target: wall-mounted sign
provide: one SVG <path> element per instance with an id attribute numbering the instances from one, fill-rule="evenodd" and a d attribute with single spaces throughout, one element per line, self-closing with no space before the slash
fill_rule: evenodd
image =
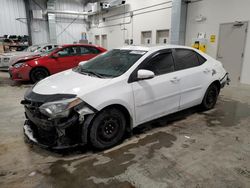
<path id="1" fill-rule="evenodd" d="M 216 39 L 216 35 L 211 35 L 210 37 L 210 41 L 211 43 L 215 43 Z"/>

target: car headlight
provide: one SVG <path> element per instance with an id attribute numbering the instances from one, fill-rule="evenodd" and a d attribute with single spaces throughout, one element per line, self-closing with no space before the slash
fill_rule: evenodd
<path id="1" fill-rule="evenodd" d="M 13 67 L 18 68 L 19 68 L 25 65 L 25 63 L 24 62 L 21 62 L 14 64 Z"/>
<path id="2" fill-rule="evenodd" d="M 81 99 L 77 98 L 72 98 L 74 99 L 69 99 L 52 102 L 49 102 L 44 104 L 39 107 L 40 112 L 45 115 L 53 119 L 56 118 L 60 118 L 69 116 L 70 110 L 74 107 L 83 102 Z"/>

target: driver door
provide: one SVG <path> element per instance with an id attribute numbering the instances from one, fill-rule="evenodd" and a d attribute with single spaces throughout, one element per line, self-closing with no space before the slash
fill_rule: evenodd
<path id="1" fill-rule="evenodd" d="M 73 68 L 74 67 L 75 67 L 78 61 L 77 56 L 78 58 L 78 53 L 77 46 L 69 46 L 71 47 L 66 47 L 57 52 L 58 56 L 55 60 L 58 68 L 58 72 Z"/>
<path id="2" fill-rule="evenodd" d="M 178 111 L 179 107 L 180 97 L 180 85 L 178 76 L 176 72 L 174 72 L 174 61 L 172 56 L 172 52 L 164 50 L 153 56 L 146 64 L 138 69 L 144 69 L 152 71 L 155 73 L 155 77 L 150 79 L 143 80 L 139 80 L 132 83 L 132 86 L 134 94 L 134 98 L 136 118 L 136 123 L 138 124 L 143 123 L 174 112 Z"/>

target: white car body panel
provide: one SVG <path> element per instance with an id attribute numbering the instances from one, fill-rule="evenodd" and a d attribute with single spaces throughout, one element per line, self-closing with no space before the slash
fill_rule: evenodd
<path id="1" fill-rule="evenodd" d="M 153 79 L 143 80 L 137 82 L 133 82 L 132 85 L 134 93 L 135 106 L 136 116 L 135 115 L 136 123 L 139 124 L 148 121 L 161 116 L 168 113 L 172 113 L 178 111 L 179 107 L 180 97 L 180 88 L 178 83 L 174 83 L 172 80 L 173 77 L 176 77 L 176 72 L 165 74 L 166 75 L 157 76 Z M 147 113 L 150 112 L 152 113 Z"/>
<path id="2" fill-rule="evenodd" d="M 37 83 L 33 89 L 33 92 L 44 95 L 53 94 L 59 94 L 63 93 L 68 94 L 75 94 L 84 101 L 99 111 L 108 106 L 117 104 L 121 105 L 127 109 L 133 122 L 133 128 L 140 124 L 160 117 L 201 103 L 208 86 L 215 81 L 219 81 L 225 76 L 226 72 L 221 63 L 206 55 L 192 48 L 180 46 L 143 47 L 129 46 L 120 49 L 137 50 L 149 51 L 132 66 L 129 70 L 119 77 L 108 79 L 99 78 L 82 74 L 69 70 L 53 75 Z M 136 81 L 129 84 L 128 81 L 130 75 L 148 56 L 157 51 L 163 49 L 170 49 L 172 48 L 179 48 L 192 49 L 203 56 L 208 60 L 204 64 L 196 67 L 169 73 L 157 76 L 151 79 Z"/>

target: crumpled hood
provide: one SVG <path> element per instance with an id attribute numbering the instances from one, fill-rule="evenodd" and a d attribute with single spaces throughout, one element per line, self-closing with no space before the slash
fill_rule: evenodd
<path id="1" fill-rule="evenodd" d="M 75 94 L 79 97 L 81 97 L 89 93 L 94 90 L 99 89 L 105 86 L 111 79 L 105 79 L 92 76 L 90 76 L 78 73 L 71 70 L 69 70 L 50 76 L 39 82 L 33 87 L 33 92 L 43 95 L 60 94 Z"/>
<path id="2" fill-rule="evenodd" d="M 13 65 L 19 61 L 27 61 L 35 59 L 41 57 L 38 53 L 34 54 L 33 52 L 31 55 L 24 55 L 16 58 L 12 58 L 11 63 L 10 61 L 10 65 Z"/>

